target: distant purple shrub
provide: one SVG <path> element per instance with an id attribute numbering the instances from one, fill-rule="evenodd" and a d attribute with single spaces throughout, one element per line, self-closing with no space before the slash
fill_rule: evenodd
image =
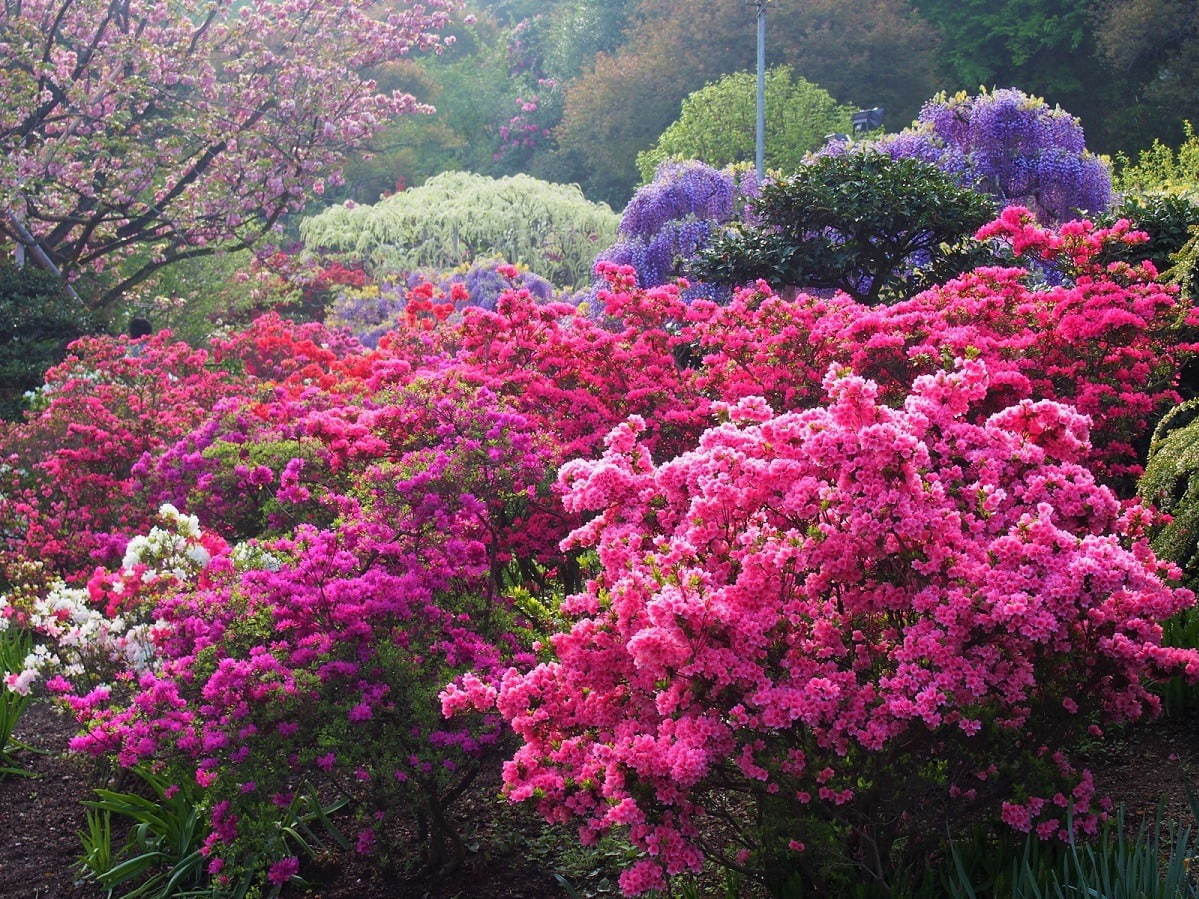
<path id="1" fill-rule="evenodd" d="M 341 292 L 332 302 L 326 323 L 332 326 L 346 328 L 366 346 L 375 347 L 380 337 L 394 327 L 407 306 L 409 292 L 419 284 L 428 283 L 437 287 L 444 296 L 453 299 L 457 308 L 478 307 L 493 310 L 503 290 L 525 288 L 539 301 L 548 301 L 554 296 L 554 287 L 549 281 L 530 271 L 520 270 L 515 279 L 509 279 L 498 271 L 505 262 L 498 258 L 476 260 L 471 266 L 441 272 L 420 270 L 401 275 L 396 279 Z M 453 290 L 454 285 L 462 285 L 466 291 L 466 299 L 458 299 L 460 292 Z"/>
<path id="2" fill-rule="evenodd" d="M 469 294 L 469 299 L 460 306 L 477 306 L 493 311 L 497 301 L 503 291 L 514 287 L 528 289 L 532 295 L 541 301 L 548 301 L 554 296 L 554 287 L 549 281 L 530 271 L 521 270 L 515 280 L 510 280 L 499 273 L 498 268 L 504 264 L 501 259 L 478 260 L 464 272 L 454 271 L 437 283 L 448 293 L 453 283 L 463 283 Z"/>

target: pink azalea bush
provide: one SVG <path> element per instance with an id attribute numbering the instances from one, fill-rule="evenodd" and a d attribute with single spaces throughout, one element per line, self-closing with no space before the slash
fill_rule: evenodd
<path id="1" fill-rule="evenodd" d="M 1170 586 L 1178 570 L 1155 560 L 1144 538 L 1145 511 L 1123 506 L 1081 463 L 1090 451 L 1087 418 L 1056 402 L 1024 401 L 975 421 L 971 413 L 990 388 L 985 365 L 967 361 L 956 372 L 921 376 L 899 409 L 881 405 L 878 384 L 834 368 L 825 380 L 828 405 L 777 415 L 758 397 L 722 407 L 726 422 L 704 433 L 695 449 L 657 465 L 639 435 L 645 424 L 636 417 L 611 432 L 602 459 L 573 461 L 559 472 L 567 509 L 590 517 L 563 545 L 597 549 L 599 572 L 562 606 L 576 623 L 552 639 L 549 657 L 530 672 L 509 671 L 498 690 L 476 683 L 443 692 L 444 710 L 498 707 L 523 743 L 504 769 L 505 791 L 512 800 L 532 800 L 549 821 L 577 823 L 584 844 L 619 826 L 645 854 L 620 880 L 627 895 L 665 888 L 668 878 L 715 860 L 764 876 L 776 887 L 792 877 L 817 890 L 836 890 L 834 858 L 840 854 L 858 876 L 889 884 L 899 850 L 917 856 L 952 823 L 987 813 L 1046 837 L 1064 833 L 1068 818 L 1093 833 L 1098 819 L 1089 773 L 1074 771 L 1061 748 L 1098 718 L 1130 722 L 1158 710 L 1146 681 L 1180 671 L 1199 679 L 1199 652 L 1161 647 L 1161 621 L 1193 602 L 1190 592 Z M 760 826 L 721 826 L 729 814 Z"/>

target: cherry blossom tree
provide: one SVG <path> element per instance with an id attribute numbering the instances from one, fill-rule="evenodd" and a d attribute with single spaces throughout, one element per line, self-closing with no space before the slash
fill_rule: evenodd
<path id="1" fill-rule="evenodd" d="M 339 178 L 338 165 L 348 150 L 361 147 L 386 119 L 429 110 L 405 92 L 381 93 L 363 72 L 417 50 L 436 50 L 453 39 L 439 35 L 456 0 L 395 3 L 382 10 L 369 0 L 202 0 L 185 4 L 166 0 L 6 0 L 0 8 L 0 227 L 7 239 L 68 280 L 121 263 L 119 271 L 91 301 L 102 307 L 167 263 L 230 248 L 247 247 L 261 239 L 282 216 Z"/>

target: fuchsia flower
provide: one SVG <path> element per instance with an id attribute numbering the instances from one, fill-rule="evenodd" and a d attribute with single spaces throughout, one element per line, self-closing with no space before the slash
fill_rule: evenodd
<path id="1" fill-rule="evenodd" d="M 287 882 L 299 872 L 299 862 L 298 858 L 291 856 L 276 862 L 270 866 L 267 876 L 268 881 L 274 884 L 283 884 Z"/>

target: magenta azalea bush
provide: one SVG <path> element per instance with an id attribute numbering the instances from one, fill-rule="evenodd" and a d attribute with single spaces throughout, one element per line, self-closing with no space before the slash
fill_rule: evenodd
<path id="1" fill-rule="evenodd" d="M 72 742 L 74 750 L 115 758 L 124 766 L 151 762 L 206 789 L 210 801 L 209 872 L 227 878 L 281 859 L 280 817 L 308 795 L 347 797 L 356 816 L 358 851 L 375 852 L 377 831 L 397 815 L 410 817 L 424 848 L 426 862 L 435 870 L 463 852 L 448 810 L 490 756 L 494 763 L 504 730 L 495 713 L 470 722 L 442 722 L 435 694 L 448 679 L 467 670 L 495 681 L 512 664 L 527 666 L 528 618 L 513 598 L 511 566 L 523 508 L 536 496 L 547 467 L 524 418 L 505 410 L 490 392 L 444 382 L 420 383 L 385 393 L 359 413 L 355 445 L 330 442 L 322 460 L 327 469 L 350 468 L 343 480 L 324 479 L 321 502 L 336 508 L 336 521 L 322 527 L 299 523 L 284 537 L 233 546 L 211 537 L 202 569 L 174 574 L 174 585 L 145 605 L 132 596 L 115 607 L 155 621 L 155 658 L 116 689 L 81 694 L 59 684 L 87 731 Z M 313 461 L 298 456 L 279 473 L 275 501 L 301 500 L 294 471 Z"/>
<path id="2" fill-rule="evenodd" d="M 637 435 L 644 423 L 635 419 L 611 432 L 602 459 L 573 461 L 559 473 L 568 509 L 593 516 L 565 544 L 597 548 L 600 566 L 595 578 L 562 605 L 576 623 L 552 639 L 552 658 L 526 674 L 510 670 L 498 691 L 475 682 L 443 694 L 444 710 L 498 707 L 524 743 L 504 769 L 505 790 L 513 800 L 533 800 L 550 821 L 578 823 L 585 844 L 617 826 L 646 854 L 620 880 L 629 895 L 666 887 L 668 876 L 700 870 L 708 858 L 823 890 L 836 889 L 829 845 L 853 867 L 852 876 L 893 884 L 895 850 L 922 851 L 951 824 L 987 812 L 1046 837 L 1066 833 L 1068 815 L 1088 833 L 1098 824 L 1090 776 L 1073 770 L 1062 748 L 1097 719 L 1133 721 L 1158 709 L 1142 679 L 1180 672 L 1199 679 L 1199 652 L 1162 648 L 1160 621 L 1192 603 L 1190 593 L 1167 584 L 1179 572 L 1155 560 L 1144 538 L 1145 512 L 1126 508 L 1079 463 L 1089 450 L 1087 419 L 1058 403 L 1026 401 L 972 423 L 969 412 L 987 393 L 987 368 L 976 362 L 918 380 L 900 409 L 880 405 L 878 385 L 834 368 L 826 379 L 828 406 L 777 415 L 753 397 L 723 409 L 728 422 L 704 433 L 696 449 L 657 466 Z M 724 817 L 738 812 L 758 828 L 721 827 Z"/>

